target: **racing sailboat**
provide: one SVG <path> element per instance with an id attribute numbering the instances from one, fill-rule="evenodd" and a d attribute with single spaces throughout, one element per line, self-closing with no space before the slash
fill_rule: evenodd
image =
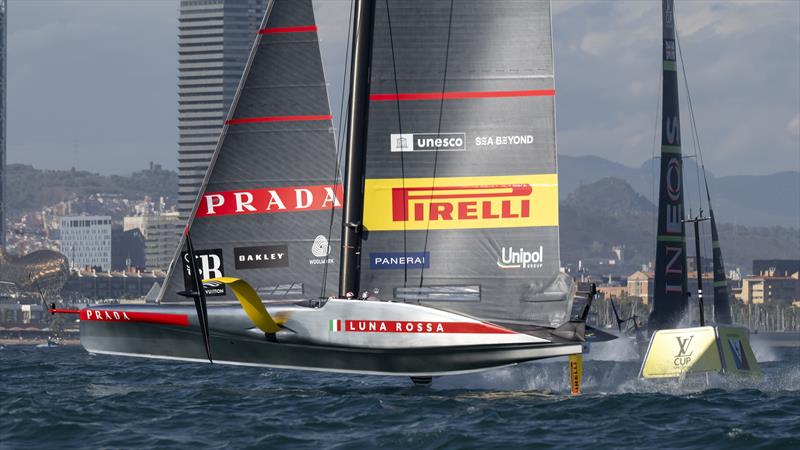
<path id="1" fill-rule="evenodd" d="M 749 342 L 749 332 L 745 328 L 733 326 L 720 244 L 707 181 L 705 187 L 710 213 L 713 247 L 714 279 L 714 323 L 706 325 L 704 316 L 699 227 L 700 223 L 710 219 L 703 217 L 685 218 L 683 187 L 683 161 L 678 91 L 678 67 L 679 43 L 675 25 L 674 0 L 662 0 L 663 69 L 662 88 L 662 130 L 658 219 L 653 310 L 649 318 L 648 329 L 652 332 L 639 374 L 645 378 L 676 378 L 694 374 L 716 373 L 742 375 L 757 375 L 761 373 Z M 681 327 L 689 307 L 687 252 L 685 226 L 688 222 L 694 225 L 696 273 L 698 282 L 697 296 L 700 327 Z M 692 138 L 700 155 L 699 139 L 694 129 Z M 689 112 L 693 112 L 689 101 Z"/>
<path id="2" fill-rule="evenodd" d="M 344 180 L 339 183 L 339 164 L 311 0 L 271 0 L 185 234 L 156 305 L 93 306 L 80 310 L 82 346 L 94 353 L 329 371 L 413 376 L 424 382 L 437 375 L 474 371 L 543 358 L 580 354 L 587 335 L 603 336 L 568 316 L 575 288 L 559 270 L 553 60 L 549 1 L 501 1 L 355 0 L 354 10 Z"/>

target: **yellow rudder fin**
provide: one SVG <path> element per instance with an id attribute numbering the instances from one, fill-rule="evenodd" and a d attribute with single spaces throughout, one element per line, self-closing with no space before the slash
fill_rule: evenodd
<path id="1" fill-rule="evenodd" d="M 574 395 L 579 395 L 581 391 L 582 365 L 582 354 L 573 354 L 568 356 L 568 364 L 571 394 Z"/>
<path id="2" fill-rule="evenodd" d="M 202 282 L 214 281 L 223 283 L 231 289 L 244 310 L 255 326 L 266 333 L 273 334 L 280 330 L 280 326 L 276 322 L 269 314 L 254 289 L 245 281 L 241 279 L 229 277 L 220 277 L 204 280 Z"/>

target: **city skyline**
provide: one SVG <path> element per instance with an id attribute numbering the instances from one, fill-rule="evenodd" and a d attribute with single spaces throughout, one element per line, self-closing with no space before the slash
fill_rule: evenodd
<path id="1" fill-rule="evenodd" d="M 173 170 L 178 168 L 177 54 L 178 2 L 70 2 L 69 7 L 60 2 L 10 2 L 11 21 L 9 25 L 9 162 L 29 163 L 42 168 L 77 168 L 106 173 L 130 173 L 151 159 Z M 787 170 L 800 170 L 800 60 L 800 2 L 707 2 L 678 2 L 675 10 L 707 169 L 718 175 L 766 174 Z M 553 2 L 556 67 L 558 144 L 561 155 L 594 155 L 635 167 L 651 157 L 659 72 L 658 2 L 557 2 Z M 348 2 L 340 0 L 316 1 L 333 114 L 338 115 L 344 54 Z"/>

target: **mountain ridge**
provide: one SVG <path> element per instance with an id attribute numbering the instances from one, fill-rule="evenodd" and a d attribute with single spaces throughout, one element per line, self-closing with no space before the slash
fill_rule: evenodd
<path id="1" fill-rule="evenodd" d="M 715 214 L 720 222 L 750 226 L 771 226 L 800 227 L 800 171 L 783 171 L 768 175 L 736 175 L 716 177 L 712 171 L 706 171 Z M 657 202 L 658 164 L 653 160 L 646 161 L 638 168 L 628 166 L 593 155 L 582 156 L 558 155 L 560 194 L 562 201 L 582 185 L 590 184 L 604 178 L 611 177 L 623 179 L 637 192 L 653 203 Z M 701 171 L 698 175 L 696 163 L 687 157 L 684 161 L 684 189 L 687 213 L 690 208 L 696 212 L 700 204 L 704 210 L 708 210 Z"/>

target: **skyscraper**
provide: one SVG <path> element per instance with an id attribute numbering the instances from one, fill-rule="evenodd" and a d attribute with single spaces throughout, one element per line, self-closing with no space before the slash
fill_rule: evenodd
<path id="1" fill-rule="evenodd" d="M 188 218 L 220 135 L 225 117 L 232 102 L 253 42 L 262 20 L 267 0 L 181 0 L 179 20 L 179 76 L 178 83 L 179 143 L 179 175 L 178 208 L 182 224 Z"/>
<path id="2" fill-rule="evenodd" d="M 6 82 L 7 30 L 7 20 L 6 16 L 7 10 L 6 0 L 0 0 L 0 251 L 5 250 L 6 210 L 5 194 L 6 174 Z"/>

